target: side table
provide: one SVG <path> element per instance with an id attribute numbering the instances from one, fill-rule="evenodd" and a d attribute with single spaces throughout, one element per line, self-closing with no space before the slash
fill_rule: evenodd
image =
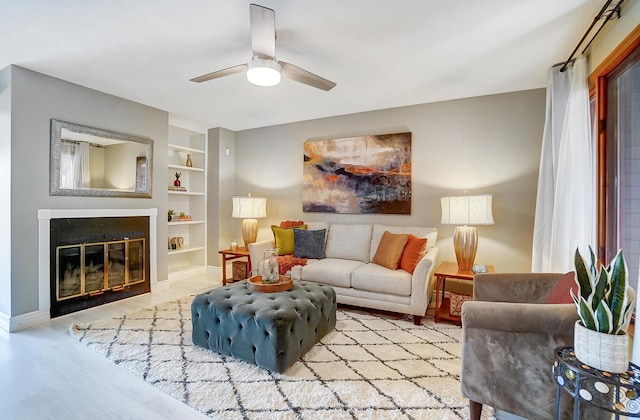
<path id="1" fill-rule="evenodd" d="M 442 262 L 439 267 L 435 270 L 434 275 L 436 278 L 436 288 L 435 292 L 436 296 L 435 322 L 438 323 L 442 320 L 446 320 L 461 324 L 461 316 L 451 315 L 449 309 L 449 298 L 445 298 L 446 280 L 448 278 L 464 280 L 473 282 L 474 273 L 469 270 L 459 270 L 456 262 Z M 486 265 L 487 272 L 494 272 L 494 265 Z"/>
<path id="2" fill-rule="evenodd" d="M 251 264 L 249 251 L 244 247 L 239 247 L 235 250 L 229 249 L 220 250 L 219 252 L 222 256 L 222 282 L 223 286 L 227 284 L 226 267 L 227 261 L 229 261 L 241 258 L 247 258 L 247 273 L 251 273 Z"/>
<path id="3" fill-rule="evenodd" d="M 554 350 L 555 356 L 553 367 L 553 375 L 557 384 L 556 407 L 556 420 L 560 417 L 561 392 L 565 391 L 574 399 L 573 414 L 573 420 L 579 420 L 581 403 L 585 403 L 614 414 L 614 418 L 618 420 L 620 415 L 636 418 L 640 417 L 640 369 L 637 365 L 630 363 L 628 372 L 617 374 L 598 370 L 582 363 L 576 358 L 572 347 L 559 347 Z"/>

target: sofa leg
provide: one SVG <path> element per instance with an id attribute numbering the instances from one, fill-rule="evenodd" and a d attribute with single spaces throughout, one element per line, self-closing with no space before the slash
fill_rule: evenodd
<path id="1" fill-rule="evenodd" d="M 414 315 L 413 317 L 413 321 L 414 325 L 421 325 L 422 316 Z"/>
<path id="2" fill-rule="evenodd" d="M 480 420 L 483 406 L 482 404 L 471 400 L 469 400 L 469 402 L 470 420 Z"/>

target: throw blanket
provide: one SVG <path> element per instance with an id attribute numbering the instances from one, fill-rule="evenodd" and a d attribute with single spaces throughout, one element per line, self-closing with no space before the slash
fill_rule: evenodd
<path id="1" fill-rule="evenodd" d="M 297 265 L 306 265 L 307 262 L 307 258 L 297 258 L 292 255 L 284 255 L 282 256 L 278 256 L 279 275 L 283 275 L 293 267 Z"/>

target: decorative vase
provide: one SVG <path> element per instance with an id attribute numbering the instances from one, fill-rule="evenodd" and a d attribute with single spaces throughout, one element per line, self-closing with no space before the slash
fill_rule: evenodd
<path id="1" fill-rule="evenodd" d="M 626 372 L 629 368 L 629 345 L 628 336 L 626 333 L 618 335 L 598 332 L 587 328 L 582 325 L 580 321 L 576 321 L 574 329 L 574 349 L 577 359 L 581 362 L 596 369 L 613 373 L 621 373 Z"/>
<path id="2" fill-rule="evenodd" d="M 277 283 L 279 280 L 278 255 L 277 249 L 268 249 L 264 251 L 264 267 L 263 284 L 270 284 Z"/>
<path id="3" fill-rule="evenodd" d="M 175 179 L 173 185 L 174 183 L 174 186 L 178 187 L 182 184 L 181 183 L 179 179 Z"/>

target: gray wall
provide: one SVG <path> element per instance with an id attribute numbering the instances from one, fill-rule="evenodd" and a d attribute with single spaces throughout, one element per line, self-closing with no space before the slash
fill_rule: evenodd
<path id="1" fill-rule="evenodd" d="M 158 244 L 158 281 L 167 279 L 167 253 L 166 246 L 167 226 L 162 217 L 167 208 L 167 169 L 168 116 L 166 112 L 15 66 L 11 66 L 11 162 L 13 162 L 11 174 L 11 307 L 9 313 L 13 316 L 38 310 L 37 235 L 37 209 L 100 208 L 158 208 L 159 213 L 157 230 Z M 50 122 L 52 118 L 110 130 L 154 138 L 153 199 L 49 196 L 49 156 Z M 6 290 L 6 282 L 10 280 L 3 276 L 0 280 L 0 291 Z"/>
<path id="2" fill-rule="evenodd" d="M 476 262 L 495 265 L 497 271 L 530 271 L 534 213 L 545 106 L 545 90 L 533 90 L 362 113 L 243 131 L 235 133 L 235 193 L 267 196 L 267 218 L 259 220 L 260 230 L 258 240 L 271 238 L 270 225 L 286 219 L 343 223 L 381 223 L 393 225 L 432 226 L 439 227 L 440 260 L 456 261 L 452 241 L 454 226 L 440 225 L 440 196 L 464 193 L 493 193 L 495 225 L 478 227 L 479 244 Z M 301 195 L 303 143 L 308 140 L 345 137 L 355 135 L 392 133 L 412 131 L 412 214 L 403 216 L 391 215 L 341 215 L 322 213 L 303 213 Z M 235 227 L 235 236 L 240 234 L 239 224 L 221 214 L 220 219 Z M 221 243 L 227 243 L 232 238 L 221 233 Z"/>
<path id="3" fill-rule="evenodd" d="M 235 132 L 222 128 L 217 128 L 208 130 L 208 156 L 207 207 L 207 219 L 208 223 L 207 242 L 208 249 L 207 256 L 207 266 L 221 266 L 220 256 L 216 250 L 229 248 L 231 239 L 235 238 L 242 244 L 241 234 L 234 236 L 236 223 L 239 229 L 239 222 L 231 218 L 232 208 L 232 202 L 231 198 L 234 194 L 235 156 Z M 229 155 L 225 154 L 228 147 Z"/>
<path id="4" fill-rule="evenodd" d="M 6 198 L 0 200 L 0 214 L 4 215 L 0 219 L 0 237 L 4 242 L 3 246 L 0 246 L 0 315 L 10 315 L 11 311 L 11 248 L 7 242 L 11 237 L 11 202 L 5 197 L 10 197 L 11 191 L 11 173 L 14 169 L 11 163 L 11 73 L 10 68 L 6 68 L 0 71 L 0 167 L 3 176 L 0 176 L 0 197 Z"/>

